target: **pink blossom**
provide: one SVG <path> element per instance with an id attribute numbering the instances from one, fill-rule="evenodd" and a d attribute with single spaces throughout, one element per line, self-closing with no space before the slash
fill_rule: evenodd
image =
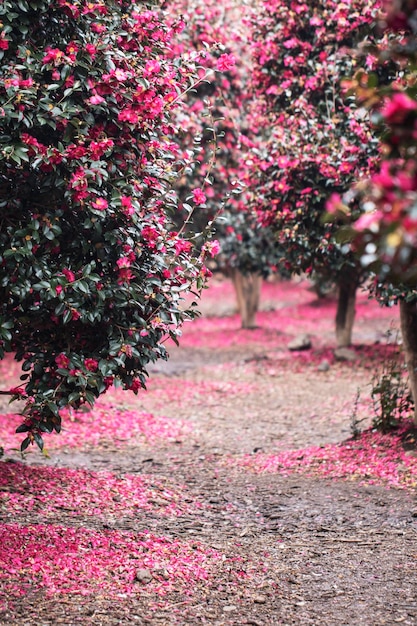
<path id="1" fill-rule="evenodd" d="M 64 369 L 68 369 L 69 363 L 70 365 L 70 360 L 67 355 L 63 354 L 65 353 L 60 353 L 55 359 L 55 361 L 58 367 Z"/>
<path id="2" fill-rule="evenodd" d="M 128 388 L 136 394 L 139 390 L 143 388 L 142 384 L 139 378 L 133 378 L 132 382 Z"/>
<path id="3" fill-rule="evenodd" d="M 211 240 L 213 241 L 206 242 L 203 247 L 203 252 L 207 254 L 212 257 L 216 256 L 220 251 L 221 248 L 218 240 Z"/>
<path id="4" fill-rule="evenodd" d="M 27 395 L 24 389 L 18 387 L 14 387 L 9 390 L 11 394 L 18 396 L 26 397 Z"/>
<path id="5" fill-rule="evenodd" d="M 71 319 L 74 321 L 78 321 L 76 320 L 80 319 L 81 315 L 76 309 L 72 308 L 71 311 Z"/>
<path id="6" fill-rule="evenodd" d="M 84 364 L 87 370 L 94 372 L 97 371 L 98 367 L 98 361 L 95 359 L 91 358 L 87 358 L 84 360 Z"/>
<path id="7" fill-rule="evenodd" d="M 65 267 L 62 271 L 62 273 L 65 277 L 68 282 L 70 283 L 74 282 L 76 278 L 74 272 L 66 268 Z"/>
<path id="8" fill-rule="evenodd" d="M 119 269 L 131 267 L 131 262 L 129 258 L 125 256 L 118 259 L 116 263 L 119 268 Z"/>
<path id="9" fill-rule="evenodd" d="M 105 198 L 101 197 L 99 197 L 91 203 L 92 207 L 96 209 L 96 210 L 103 211 L 107 209 L 108 207 L 108 202 Z"/>
<path id="10" fill-rule="evenodd" d="M 393 94 L 391 98 L 387 102 L 381 111 L 381 115 L 385 118 L 386 122 L 390 124 L 401 124 L 405 119 L 409 113 L 417 110 L 417 102 L 412 99 L 406 94 L 402 92 L 398 92 Z"/>
<path id="11" fill-rule="evenodd" d="M 236 57 L 232 54 L 223 54 L 218 58 L 217 63 L 217 69 L 222 72 L 227 71 L 235 67 L 236 61 Z"/>
<path id="12" fill-rule="evenodd" d="M 86 101 L 91 105 L 97 105 L 101 104 L 106 101 L 105 100 L 103 97 L 97 94 L 96 94 L 92 96 Z"/>
<path id="13" fill-rule="evenodd" d="M 144 76 L 148 77 L 152 75 L 153 74 L 157 74 L 159 73 L 161 69 L 161 65 L 158 60 L 154 59 L 148 61 L 145 65 L 144 72 L 143 71 Z"/>
<path id="14" fill-rule="evenodd" d="M 126 267 L 122 267 L 124 268 L 120 268 L 118 276 L 117 283 L 120 285 L 124 283 L 129 283 L 135 276 L 133 272 L 128 268 Z"/>
<path id="15" fill-rule="evenodd" d="M 138 123 L 139 117 L 138 113 L 131 108 L 126 108 L 119 112 L 118 116 L 118 120 L 122 122 L 124 121 L 129 123 L 134 124 Z"/>
<path id="16" fill-rule="evenodd" d="M 175 251 L 177 256 L 183 252 L 187 253 L 188 252 L 189 252 L 192 246 L 191 242 L 183 239 L 176 239 L 175 242 Z"/>
<path id="17" fill-rule="evenodd" d="M 62 51 L 57 48 L 55 48 L 47 47 L 45 50 L 46 54 L 45 54 L 43 59 L 42 60 L 43 64 L 51 64 L 49 63 L 57 64 L 61 63 L 63 60 L 64 55 L 63 51 Z"/>
<path id="18" fill-rule="evenodd" d="M 121 196 L 121 205 L 123 208 L 124 213 L 129 216 L 133 215 L 135 211 L 135 210 L 132 203 L 132 198 L 128 196 Z"/>
<path id="19" fill-rule="evenodd" d="M 90 43 L 91 44 L 86 44 L 85 49 L 88 54 L 93 58 L 95 57 L 97 53 L 97 49 L 95 45 Z"/>
<path id="20" fill-rule="evenodd" d="M 206 201 L 206 196 L 202 190 L 201 188 L 196 188 L 192 190 L 193 199 L 196 205 L 203 205 Z"/>
<path id="21" fill-rule="evenodd" d="M 378 228 L 378 225 L 383 216 L 381 212 L 376 210 L 374 211 L 370 211 L 362 214 L 357 221 L 353 225 L 356 230 L 360 231 Z"/>

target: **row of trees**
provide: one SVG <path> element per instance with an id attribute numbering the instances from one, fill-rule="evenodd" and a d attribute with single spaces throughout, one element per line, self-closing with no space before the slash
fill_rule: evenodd
<path id="1" fill-rule="evenodd" d="M 415 263 L 415 137 L 408 131 L 417 118 L 413 66 L 415 1 L 395 2 L 383 28 L 378 27 L 379 2 L 352 0 L 348 3 L 269 0 L 218 3 L 189 0 L 141 3 L 111 0 L 92 2 L 6 0 L 0 5 L 1 115 L 0 171 L 2 223 L 0 234 L 1 271 L 0 356 L 12 351 L 23 364 L 22 385 L 11 391 L 13 398 L 26 398 L 23 449 L 34 441 L 42 448 L 42 432 L 60 431 L 60 408 L 90 403 L 115 382 L 136 392 L 145 385 L 147 364 L 166 355 L 164 339 L 178 340 L 183 322 L 195 314 L 180 307 L 182 295 L 191 290 L 197 296 L 214 264 L 232 274 L 240 298 L 243 326 L 253 326 L 260 277 L 272 271 L 305 273 L 338 284 L 337 344 L 350 344 L 356 288 L 373 272 L 377 273 L 376 294 L 386 302 L 400 299 L 411 374 L 417 365 L 417 316 L 414 303 Z M 210 238 L 214 229 L 224 248 L 218 256 L 218 242 Z"/>

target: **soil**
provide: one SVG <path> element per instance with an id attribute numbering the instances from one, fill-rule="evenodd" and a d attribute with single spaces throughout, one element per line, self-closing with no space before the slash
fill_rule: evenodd
<path id="1" fill-rule="evenodd" d="M 26 458 L 25 464 L 113 471 L 117 475 L 141 473 L 184 486 L 189 500 L 198 500 L 202 506 L 179 516 L 161 516 L 151 511 L 99 519 L 74 517 L 70 511 L 60 510 L 54 523 L 64 526 L 149 532 L 172 539 L 193 540 L 224 555 L 205 582 L 198 582 L 192 590 L 176 589 L 159 600 L 149 591 L 116 600 L 105 595 L 48 594 L 43 589 L 33 589 L 9 603 L 0 616 L 0 625 L 84 625 L 151 624 L 157 626 L 212 624 L 218 626 L 286 626 L 364 626 L 417 624 L 417 504 L 414 491 L 363 480 L 339 480 L 301 473 L 255 473 L 233 462 L 243 456 L 340 442 L 351 437 L 353 424 L 363 429 L 370 425 L 370 411 L 361 413 L 361 399 L 369 393 L 369 384 L 377 366 L 384 333 L 391 327 L 391 313 L 376 314 L 374 308 L 356 319 L 353 361 L 337 361 L 332 357 L 334 300 L 318 300 L 303 284 L 285 292 L 266 291 L 262 300 L 261 331 L 240 331 L 230 284 L 223 283 L 206 295 L 202 302 L 203 319 L 186 329 L 181 347 L 170 348 L 170 361 L 152 366 L 149 392 L 124 400 L 124 406 L 183 421 L 191 427 L 189 434 L 153 444 L 135 441 L 127 447 L 103 440 L 100 445 L 58 449 L 47 459 L 33 453 Z M 297 333 L 307 331 L 312 338 L 312 350 L 291 354 L 286 347 Z M 51 523 L 38 508 L 21 512 L 19 524 Z M 7 463 L 21 462 L 16 454 L 7 452 Z M 0 508 L 0 522 L 10 522 L 10 515 Z M 308 307 L 309 314 L 303 317 L 301 305 Z M 362 313 L 368 310 L 364 299 Z"/>

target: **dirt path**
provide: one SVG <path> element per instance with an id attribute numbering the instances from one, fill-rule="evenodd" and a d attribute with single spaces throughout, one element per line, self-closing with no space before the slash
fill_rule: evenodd
<path id="1" fill-rule="evenodd" d="M 48 460 L 32 454 L 26 461 L 36 468 L 69 468 L 91 472 L 109 471 L 120 479 L 130 474 L 153 481 L 157 493 L 149 510 L 125 510 L 96 516 L 76 510 L 69 502 L 54 509 L 54 518 L 38 504 L 19 510 L 19 523 L 28 525 L 53 524 L 103 532 L 120 532 L 142 537 L 149 532 L 170 542 L 186 541 L 197 551 L 202 547 L 219 555 L 207 566 L 208 576 L 188 588 L 176 587 L 159 597 L 145 578 L 138 581 L 138 593 L 115 598 L 108 593 L 92 595 L 65 593 L 48 595 L 44 588 L 28 585 L 25 594 L 10 601 L 0 615 L 0 624 L 45 624 L 86 625 L 149 624 L 168 626 L 175 624 L 212 624 L 218 626 L 262 625 L 369 626 L 417 623 L 417 504 L 413 489 L 388 488 L 383 481 L 346 475 L 344 480 L 308 471 L 254 472 L 251 459 L 294 449 L 299 450 L 300 460 L 311 446 L 328 446 L 349 439 L 351 419 L 368 418 L 360 427 L 369 426 L 369 383 L 373 366 L 369 361 L 367 347 L 390 323 L 389 315 L 358 320 L 357 332 L 365 341 L 354 363 L 332 361 L 327 348 L 332 340 L 332 320 L 320 315 L 312 351 L 291 356 L 285 346 L 294 333 L 309 324 L 309 316 L 289 299 L 285 319 L 281 316 L 275 338 L 248 335 L 220 351 L 212 333 L 209 318 L 195 331 L 205 335 L 205 344 L 185 338 L 183 347 L 172 350 L 168 364 L 155 366 L 147 394 L 120 399 L 117 393 L 112 401 L 119 409 L 161 415 L 171 424 L 180 419 L 185 428 L 172 437 L 153 443 L 142 438 L 129 440 L 129 448 L 113 432 L 113 441 L 102 439 L 95 449 L 86 442 L 56 449 Z M 179 515 L 160 515 L 166 501 L 164 486 L 181 485 L 181 497 L 191 505 Z M 0 522 L 10 525 L 16 519 L 6 500 L 0 510 Z M 17 456 L 9 451 L 5 464 L 16 467 Z M 311 306 L 311 294 L 302 293 L 303 303 Z M 1 489 L 10 495 L 15 487 L 9 484 Z M 290 327 L 298 318 L 300 327 Z"/>

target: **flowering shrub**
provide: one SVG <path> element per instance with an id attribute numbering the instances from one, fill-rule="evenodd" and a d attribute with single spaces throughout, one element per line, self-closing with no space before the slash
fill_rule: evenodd
<path id="1" fill-rule="evenodd" d="M 220 4 L 214 0 L 171 0 L 171 11 L 184 13 L 186 27 L 179 35 L 177 54 L 187 50 L 204 60 L 205 65 L 219 71 L 210 83 L 201 83 L 188 103 L 188 110 L 182 110 L 182 132 L 180 139 L 182 147 L 189 148 L 198 135 L 202 139 L 198 155 L 181 182 L 181 193 L 186 198 L 197 180 L 204 190 L 204 198 L 198 211 L 194 212 L 189 228 L 198 233 L 208 218 L 213 220 L 221 207 L 221 218 L 214 221 L 213 227 L 220 244 L 220 253 L 211 265 L 216 269 L 227 271 L 233 268 L 245 273 L 255 272 L 266 275 L 272 271 L 277 262 L 277 248 L 274 243 L 274 237 L 268 228 L 262 227 L 249 205 L 245 190 L 248 182 L 246 164 L 258 142 L 257 129 L 251 124 L 250 113 L 253 98 L 249 88 L 251 65 L 248 27 L 244 21 L 249 7 L 238 0 L 228 0 Z"/>
<path id="2" fill-rule="evenodd" d="M 177 209 L 173 185 L 188 163 L 174 139 L 173 113 L 183 93 L 202 77 L 193 61 L 170 58 L 169 43 L 183 26 L 180 20 L 168 26 L 150 4 L 110 0 L 96 2 L 60 0 L 31 2 L 6 0 L 0 4 L 0 55 L 1 59 L 0 116 L 1 131 L 0 172 L 2 227 L 0 233 L 0 358 L 12 351 L 23 364 L 22 385 L 10 391 L 12 398 L 26 397 L 25 420 L 17 431 L 27 433 L 22 449 L 35 442 L 42 448 L 42 433 L 61 430 L 60 409 L 93 402 L 114 383 L 136 392 L 145 385 L 146 366 L 152 361 L 168 356 L 162 342 L 167 336 L 176 341 L 183 321 L 193 316 L 192 310 L 180 309 L 181 293 L 204 283 L 206 247 L 199 254 L 189 240 L 171 228 L 169 213 Z M 195 192 L 194 202 L 202 200 Z"/>
<path id="3" fill-rule="evenodd" d="M 363 265 L 370 265 L 377 274 L 381 288 L 385 288 L 387 280 L 399 287 L 387 294 L 394 298 L 409 297 L 411 288 L 415 285 L 417 262 L 416 248 L 417 234 L 416 200 L 417 196 L 417 167 L 416 156 L 417 100 L 415 91 L 416 27 L 415 19 L 417 3 L 399 0 L 398 2 L 386 2 L 386 11 L 380 22 L 380 26 L 387 31 L 384 45 L 372 49 L 375 60 L 374 67 L 367 71 L 358 72 L 347 84 L 361 105 L 370 109 L 376 130 L 380 135 L 383 145 L 381 164 L 366 183 L 356 190 L 364 211 L 363 215 L 355 222 L 356 244 L 362 255 Z M 400 71 L 393 75 L 388 85 L 380 80 L 381 69 L 389 61 L 396 64 Z"/>
<path id="4" fill-rule="evenodd" d="M 262 223 L 271 226 L 284 252 L 283 262 L 288 270 L 306 273 L 339 283 L 341 296 L 339 322 L 342 330 L 347 317 L 343 309 L 347 301 L 352 304 L 356 288 L 361 279 L 361 269 L 348 244 L 336 238 L 336 224 L 323 222 L 327 198 L 332 194 L 350 189 L 352 182 L 367 176 L 374 166 L 377 150 L 377 141 L 373 136 L 364 111 L 345 99 L 340 86 L 341 78 L 352 71 L 357 61 L 349 50 L 365 37 L 372 37 L 372 26 L 380 4 L 364 0 L 351 0 L 347 3 L 331 2 L 306 3 L 301 0 L 292 0 L 289 4 L 280 0 L 269 0 L 262 3 L 262 12 L 255 11 L 252 19 L 254 35 L 253 51 L 255 59 L 254 86 L 258 93 L 260 117 L 264 116 L 264 126 L 267 139 L 262 151 L 253 162 L 253 201 Z M 350 332 L 342 332 L 338 343 L 350 343 Z"/>
<path id="5" fill-rule="evenodd" d="M 416 24 L 417 4 L 415 0 L 386 1 L 380 24 L 387 33 L 382 45 L 373 48 L 374 64 L 371 71 L 360 71 L 348 85 L 360 104 L 371 110 L 373 122 L 382 139 L 381 164 L 365 183 L 355 189 L 364 213 L 353 225 L 356 232 L 354 240 L 362 264 L 371 268 L 377 276 L 374 291 L 379 299 L 386 303 L 399 302 L 404 351 L 415 408 L 414 418 L 417 423 L 417 298 L 416 282 L 417 270 L 417 215 L 416 211 L 417 189 L 416 131 L 417 123 L 416 71 L 415 64 L 417 55 L 416 36 Z M 399 71 L 391 76 L 391 82 L 381 81 L 381 71 L 388 62 L 398 66 Z M 336 207 L 342 203 L 342 199 L 336 198 Z"/>

